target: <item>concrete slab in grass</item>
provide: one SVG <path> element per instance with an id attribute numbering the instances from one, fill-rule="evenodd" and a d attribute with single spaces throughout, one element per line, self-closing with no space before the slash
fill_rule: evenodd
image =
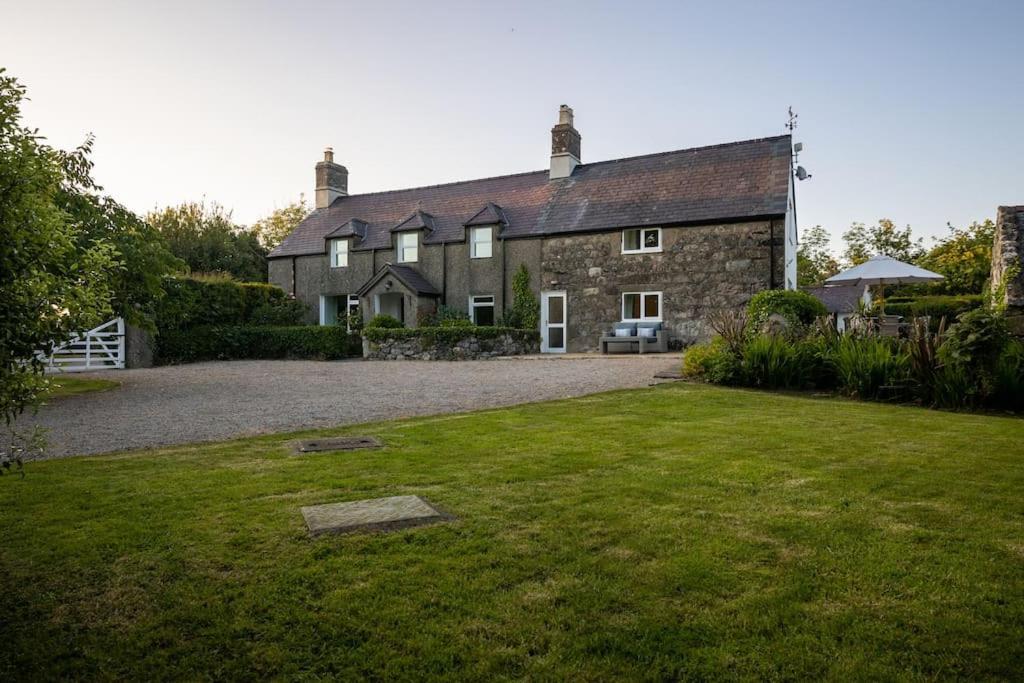
<path id="1" fill-rule="evenodd" d="M 351 436 L 347 437 L 331 437 L 294 442 L 294 449 L 297 454 L 303 454 L 336 451 L 348 451 L 364 449 L 375 449 L 380 448 L 384 445 L 378 438 L 370 436 Z"/>
<path id="2" fill-rule="evenodd" d="M 341 534 L 359 531 L 388 531 L 446 521 L 453 519 L 451 515 L 446 514 L 418 496 L 409 495 L 303 507 L 301 510 L 312 537 L 329 533 Z"/>

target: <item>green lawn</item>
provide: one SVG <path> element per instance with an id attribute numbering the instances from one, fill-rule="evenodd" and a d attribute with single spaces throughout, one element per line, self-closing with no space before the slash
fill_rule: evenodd
<path id="1" fill-rule="evenodd" d="M 0 678 L 118 678 L 514 678 L 578 680 L 700 678 L 908 679 L 1017 677 L 1024 668 L 1024 420 L 673 383 L 655 388 L 464 415 L 393 422 L 323 433 L 375 434 L 387 443 L 385 450 L 291 457 L 283 435 L 208 445 L 28 464 L 26 478 L 0 477 L 2 599 L 0 603 Z M 460 518 L 454 523 L 390 533 L 307 538 L 299 506 L 402 494 L 419 494 Z"/>
<path id="2" fill-rule="evenodd" d="M 119 382 L 109 380 L 77 377 L 66 375 L 55 375 L 50 378 L 52 383 L 49 391 L 45 394 L 45 398 L 58 398 L 86 393 L 108 390 L 120 386 Z"/>

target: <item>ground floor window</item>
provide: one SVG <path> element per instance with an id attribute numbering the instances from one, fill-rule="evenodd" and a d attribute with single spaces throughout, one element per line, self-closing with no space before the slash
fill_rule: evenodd
<path id="1" fill-rule="evenodd" d="M 486 296 L 471 296 L 469 305 L 470 311 L 470 316 L 474 324 L 478 326 L 493 326 L 495 321 L 494 302 L 494 295 Z"/>
<path id="2" fill-rule="evenodd" d="M 662 321 L 662 292 L 628 292 L 622 294 L 622 321 Z"/>

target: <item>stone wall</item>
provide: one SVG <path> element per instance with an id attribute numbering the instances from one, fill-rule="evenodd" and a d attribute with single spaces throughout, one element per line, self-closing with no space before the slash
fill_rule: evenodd
<path id="1" fill-rule="evenodd" d="M 706 320 L 709 314 L 722 309 L 739 310 L 758 290 L 783 287 L 784 263 L 783 221 L 779 220 L 690 227 L 666 228 L 662 231 L 662 253 L 621 254 L 622 231 L 548 238 L 543 241 L 542 278 L 543 289 L 568 291 L 569 352 L 598 351 L 599 340 L 621 317 L 621 297 L 624 292 L 659 291 L 663 293 L 662 307 L 664 323 L 670 334 L 670 346 L 677 347 L 708 338 L 712 334 Z"/>
<path id="2" fill-rule="evenodd" d="M 1024 335 L 1024 205 L 1020 206 L 1002 206 L 997 209 L 996 231 L 994 236 L 991 273 L 991 291 L 1002 299 L 996 303 L 1006 305 L 1006 313 L 1015 332 Z"/>
<path id="3" fill-rule="evenodd" d="M 364 357 L 373 360 L 475 360 L 506 356 L 525 355 L 539 352 L 539 344 L 534 340 L 527 340 L 524 335 L 508 333 L 491 338 L 466 337 L 455 341 L 445 341 L 428 338 L 399 336 L 378 341 L 371 341 L 364 338 Z"/>

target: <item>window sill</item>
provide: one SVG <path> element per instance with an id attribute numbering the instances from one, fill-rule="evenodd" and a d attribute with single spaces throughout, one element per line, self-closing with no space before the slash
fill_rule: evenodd
<path id="1" fill-rule="evenodd" d="M 620 253 L 623 255 L 637 255 L 657 253 L 663 253 L 663 249 L 657 249 L 633 250 L 626 251 L 626 249 Z"/>

